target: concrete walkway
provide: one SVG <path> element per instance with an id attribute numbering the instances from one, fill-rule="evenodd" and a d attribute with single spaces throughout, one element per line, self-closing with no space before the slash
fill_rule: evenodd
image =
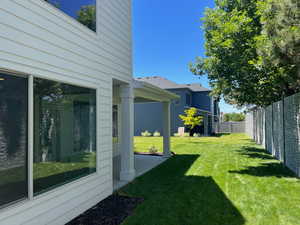
<path id="1" fill-rule="evenodd" d="M 138 177 L 144 174 L 152 169 L 156 167 L 167 160 L 167 158 L 164 158 L 160 156 L 156 156 L 140 155 L 135 155 L 135 163 L 136 177 Z M 119 189 L 127 184 L 127 182 L 122 181 L 118 180 L 114 180 L 114 190 L 115 190 Z"/>

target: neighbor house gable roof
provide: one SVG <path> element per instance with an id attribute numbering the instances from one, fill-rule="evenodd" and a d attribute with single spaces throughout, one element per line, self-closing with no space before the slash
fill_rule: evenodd
<path id="1" fill-rule="evenodd" d="M 194 92 L 210 92 L 211 90 L 201 86 L 202 85 L 198 83 L 186 84 L 178 84 L 165 78 L 158 76 L 151 76 L 147 77 L 137 78 L 138 81 L 141 81 L 149 83 L 163 89 L 188 89 Z"/>

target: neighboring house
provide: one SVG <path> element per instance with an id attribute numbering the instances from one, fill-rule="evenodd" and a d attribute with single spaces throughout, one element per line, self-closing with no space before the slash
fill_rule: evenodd
<path id="1" fill-rule="evenodd" d="M 162 102 L 164 110 L 164 157 L 170 156 L 170 101 L 179 97 L 175 94 L 143 82 L 134 81 L 132 75 L 131 0 L 84 0 L 78 1 L 60 0 L 1 0 L 0 9 L 1 24 L 0 35 L 0 225 L 26 225 L 65 224 L 114 192 L 114 188 L 121 179 L 125 184 L 136 177 L 133 148 L 134 120 L 134 102 Z"/>
<path id="2" fill-rule="evenodd" d="M 194 107 L 198 109 L 200 115 L 202 115 L 204 120 L 198 131 L 202 134 L 209 135 L 215 132 L 217 122 L 218 122 L 220 112 L 218 102 L 208 94 L 212 91 L 203 87 L 198 83 L 188 84 L 179 84 L 159 76 L 152 76 L 150 77 L 137 78 L 138 81 L 143 81 L 176 94 L 180 96 L 180 99 L 172 102 L 171 107 L 171 134 L 177 133 L 179 127 L 184 127 L 183 123 L 179 117 L 179 115 L 184 113 L 184 110 L 190 107 Z M 140 136 L 143 131 L 147 130 L 152 133 L 156 131 L 162 132 L 162 126 L 163 122 L 161 118 L 162 110 L 161 104 L 156 103 L 135 104 L 135 135 Z"/>

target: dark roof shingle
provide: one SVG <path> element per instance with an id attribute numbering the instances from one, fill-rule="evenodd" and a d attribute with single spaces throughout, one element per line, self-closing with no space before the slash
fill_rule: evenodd
<path id="1" fill-rule="evenodd" d="M 165 78 L 158 76 L 149 76 L 151 77 L 147 77 L 137 78 L 137 80 L 149 83 L 163 89 L 189 89 L 194 92 L 207 92 L 212 90 L 202 87 L 200 83 L 184 84 L 178 84 Z"/>

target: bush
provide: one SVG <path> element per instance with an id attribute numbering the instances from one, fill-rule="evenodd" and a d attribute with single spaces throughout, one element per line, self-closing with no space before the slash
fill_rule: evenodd
<path id="1" fill-rule="evenodd" d="M 200 137 L 200 134 L 196 133 L 192 136 L 195 137 Z"/>
<path id="2" fill-rule="evenodd" d="M 146 129 L 146 131 L 141 133 L 141 136 L 145 137 L 149 137 L 153 135 L 148 131 Z"/>
<path id="3" fill-rule="evenodd" d="M 160 132 L 156 131 L 153 133 L 154 138 L 155 137 L 160 137 L 161 136 Z"/>
<path id="4" fill-rule="evenodd" d="M 173 136 L 176 137 L 180 137 L 179 133 L 174 133 Z"/>

